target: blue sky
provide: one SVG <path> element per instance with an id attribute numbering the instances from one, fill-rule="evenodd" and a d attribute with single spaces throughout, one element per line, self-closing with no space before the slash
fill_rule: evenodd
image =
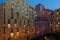
<path id="1" fill-rule="evenodd" d="M 46 9 L 49 9 L 54 10 L 60 8 L 60 0 L 27 0 L 25 1 L 34 7 L 38 4 L 41 3 L 39 4 L 43 4 Z M 1 4 L 3 0 L 0 0 L 0 4 Z"/>

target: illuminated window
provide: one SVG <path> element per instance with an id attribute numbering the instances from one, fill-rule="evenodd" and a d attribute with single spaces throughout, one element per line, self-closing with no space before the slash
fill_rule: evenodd
<path id="1" fill-rule="evenodd" d="M 11 29 L 11 37 L 13 37 L 13 29 Z"/>
<path id="2" fill-rule="evenodd" d="M 60 24 L 60 22 L 57 23 Z"/>
<path id="3" fill-rule="evenodd" d="M 14 24 L 15 27 L 17 27 L 17 24 Z"/>
<path id="4" fill-rule="evenodd" d="M 17 37 L 19 34 L 19 32 L 17 32 Z"/>
<path id="5" fill-rule="evenodd" d="M 8 26 L 9 29 L 11 27 L 9 23 Z"/>
<path id="6" fill-rule="evenodd" d="M 13 33 L 11 33 L 11 37 L 13 37 Z"/>

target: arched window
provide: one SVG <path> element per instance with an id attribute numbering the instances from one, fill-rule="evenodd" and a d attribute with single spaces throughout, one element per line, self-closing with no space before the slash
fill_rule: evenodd
<path id="1" fill-rule="evenodd" d="M 13 19 L 14 7 L 14 0 L 11 0 L 11 19 Z"/>
<path id="2" fill-rule="evenodd" d="M 17 20 L 19 17 L 19 13 L 20 7 L 19 6 L 19 2 L 16 3 L 16 8 Z"/>

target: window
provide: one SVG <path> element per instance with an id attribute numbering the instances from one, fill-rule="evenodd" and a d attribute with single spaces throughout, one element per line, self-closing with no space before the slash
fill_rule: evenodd
<path id="1" fill-rule="evenodd" d="M 13 37 L 13 33 L 11 33 L 11 37 Z"/>
<path id="2" fill-rule="evenodd" d="M 27 23 L 29 27 L 29 22 L 30 22 L 28 18 L 28 23 Z"/>
<path id="3" fill-rule="evenodd" d="M 4 35 L 5 33 L 5 26 L 4 28 Z"/>
<path id="4" fill-rule="evenodd" d="M 24 15 L 24 0 L 22 0 L 22 12 Z"/>
<path id="5" fill-rule="evenodd" d="M 16 24 L 17 22 L 16 18 L 14 23 Z"/>
<path id="6" fill-rule="evenodd" d="M 11 0 L 11 19 L 13 19 L 14 7 L 14 0 Z"/>
<path id="7" fill-rule="evenodd" d="M 17 28 L 17 33 L 18 31 L 18 26 Z"/>
<path id="8" fill-rule="evenodd" d="M 31 16 L 32 14 L 32 19 L 34 19 L 34 12 L 32 12 L 32 13 Z"/>
<path id="9" fill-rule="evenodd" d="M 8 24 L 10 24 L 10 19 L 8 19 Z"/>
<path id="10" fill-rule="evenodd" d="M 21 25 L 21 18 L 20 20 L 20 27 Z"/>
<path id="11" fill-rule="evenodd" d="M 13 33 L 13 29 L 11 27 L 11 33 Z"/>
<path id="12" fill-rule="evenodd" d="M 28 16 L 28 4 L 26 7 L 26 16 Z"/>
<path id="13" fill-rule="evenodd" d="M 3 12 L 4 10 L 4 25 L 5 23 L 5 19 L 6 9 L 5 11 L 6 7 L 5 2 L 4 4 L 3 10 L 4 8 Z"/>
<path id="14" fill-rule="evenodd" d="M 19 2 L 16 3 L 16 8 L 17 20 L 19 17 L 19 11 L 20 7 L 19 6 Z"/>
<path id="15" fill-rule="evenodd" d="M 14 13 L 12 8 L 11 11 L 11 19 L 13 19 L 13 13 Z"/>
<path id="16" fill-rule="evenodd" d="M 8 26 L 9 29 L 11 27 L 9 23 Z"/>

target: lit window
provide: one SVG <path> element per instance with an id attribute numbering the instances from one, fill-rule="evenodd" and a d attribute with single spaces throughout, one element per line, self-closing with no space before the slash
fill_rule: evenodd
<path id="1" fill-rule="evenodd" d="M 9 23 L 8 26 L 9 29 L 11 27 Z"/>
<path id="2" fill-rule="evenodd" d="M 11 37 L 13 37 L 13 33 L 11 33 Z"/>
<path id="3" fill-rule="evenodd" d="M 56 12 L 57 16 L 59 13 L 60 12 Z"/>
<path id="4" fill-rule="evenodd" d="M 19 32 L 17 32 L 17 37 L 19 34 Z"/>
<path id="5" fill-rule="evenodd" d="M 60 22 L 57 23 L 60 24 Z"/>
<path id="6" fill-rule="evenodd" d="M 58 27 L 58 25 L 55 26 Z"/>
<path id="7" fill-rule="evenodd" d="M 14 5 L 10 6 L 13 8 L 14 8 Z"/>
<path id="8" fill-rule="evenodd" d="M 28 4 L 26 7 L 26 16 L 28 16 Z"/>
<path id="9" fill-rule="evenodd" d="M 26 27 L 26 25 L 23 26 Z"/>
<path id="10" fill-rule="evenodd" d="M 17 27 L 16 24 L 15 25 L 14 23 L 15 27 Z"/>
<path id="11" fill-rule="evenodd" d="M 14 0 L 11 0 L 11 7 L 14 8 Z"/>

